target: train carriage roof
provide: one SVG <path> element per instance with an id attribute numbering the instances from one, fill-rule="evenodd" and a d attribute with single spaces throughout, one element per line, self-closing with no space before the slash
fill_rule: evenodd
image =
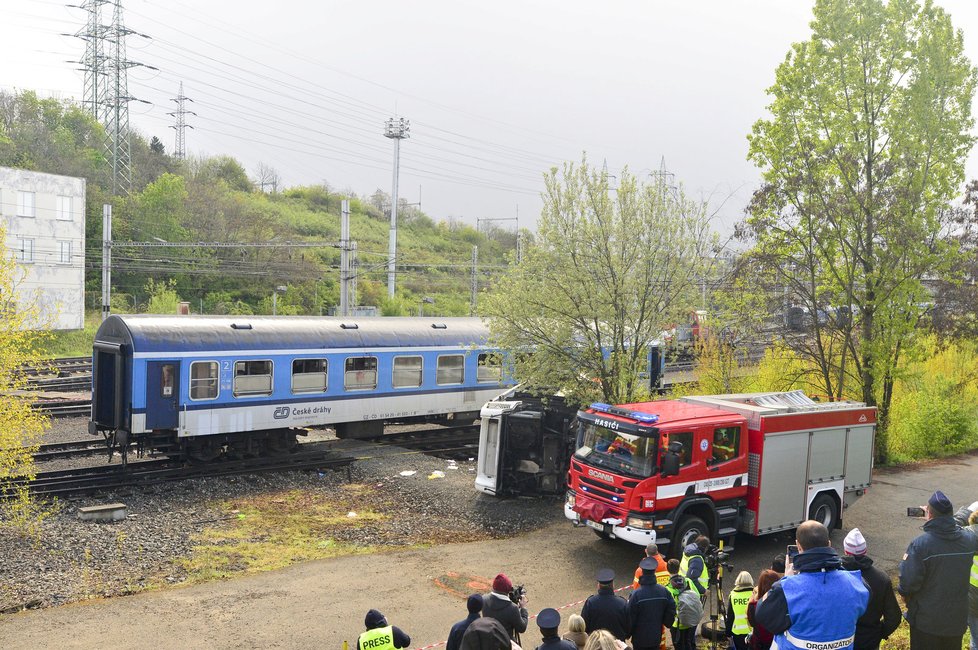
<path id="1" fill-rule="evenodd" d="M 380 317 L 358 318 L 287 316 L 179 316 L 155 315 L 112 315 L 103 322 L 96 333 L 95 344 L 128 345 L 133 352 L 152 353 L 261 350 L 322 349 L 359 347 L 372 348 L 418 346 L 455 346 L 486 345 L 489 331 L 480 318 Z"/>

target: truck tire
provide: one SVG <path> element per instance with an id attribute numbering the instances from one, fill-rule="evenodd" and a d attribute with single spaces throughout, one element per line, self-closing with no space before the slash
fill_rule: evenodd
<path id="1" fill-rule="evenodd" d="M 838 509 L 835 500 L 827 494 L 821 493 L 815 497 L 810 506 L 809 511 L 809 519 L 817 521 L 823 524 L 830 531 L 836 527 L 838 522 Z"/>
<path id="2" fill-rule="evenodd" d="M 686 516 L 681 521 L 679 525 L 675 530 L 674 540 L 672 544 L 672 549 L 671 556 L 677 558 L 681 558 L 685 547 L 701 535 L 710 537 L 710 530 L 706 523 L 700 518 L 696 516 Z"/>
<path id="3" fill-rule="evenodd" d="M 721 619 L 716 621 L 704 621 L 700 627 L 700 633 L 703 638 L 712 642 L 714 641 L 723 643 L 727 641 L 725 621 Z"/>

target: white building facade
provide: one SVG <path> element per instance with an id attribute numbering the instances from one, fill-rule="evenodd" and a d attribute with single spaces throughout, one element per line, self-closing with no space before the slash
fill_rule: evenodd
<path id="1" fill-rule="evenodd" d="M 0 167 L 0 218 L 6 230 L 6 253 L 15 259 L 21 272 L 15 279 L 15 289 L 19 304 L 35 304 L 39 312 L 39 327 L 63 330 L 84 328 L 85 211 L 86 179 L 10 168 Z"/>

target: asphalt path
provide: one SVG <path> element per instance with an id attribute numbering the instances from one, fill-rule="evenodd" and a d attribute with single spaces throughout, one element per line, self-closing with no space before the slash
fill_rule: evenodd
<path id="1" fill-rule="evenodd" d="M 412 647 L 419 648 L 443 641 L 452 623 L 465 616 L 464 595 L 481 589 L 500 570 L 528 588 L 531 614 L 547 606 L 562 607 L 563 618 L 580 610 L 579 602 L 595 590 L 593 576 L 600 567 L 611 567 L 627 583 L 642 553 L 640 548 L 621 542 L 598 540 L 587 528 L 555 525 L 515 538 L 310 562 L 275 572 L 190 587 L 164 590 L 0 617 L 0 648 L 133 648 L 159 650 L 194 648 L 342 648 L 345 639 L 353 649 L 367 609 L 376 608 L 412 636 Z M 877 472 L 870 492 L 845 512 L 843 529 L 832 534 L 833 546 L 840 549 L 845 532 L 858 525 L 867 539 L 869 556 L 883 569 L 895 575 L 908 542 L 920 533 L 921 520 L 906 518 L 906 506 L 922 505 L 936 488 L 945 491 L 956 507 L 978 500 L 978 456 L 970 455 L 921 467 Z M 741 569 L 756 575 L 792 540 L 787 533 L 761 538 L 739 537 L 730 560 L 735 569 L 725 577 L 727 587 Z M 533 647 L 541 638 L 532 623 L 523 645 Z"/>

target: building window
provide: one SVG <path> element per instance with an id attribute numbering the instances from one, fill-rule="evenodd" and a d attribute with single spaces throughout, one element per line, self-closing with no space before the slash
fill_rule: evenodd
<path id="1" fill-rule="evenodd" d="M 304 393 L 325 392 L 328 386 L 327 379 L 328 363 L 326 359 L 295 359 L 292 364 L 292 393 Z"/>
<path id="2" fill-rule="evenodd" d="M 478 355 L 477 382 L 499 382 L 501 379 L 502 363 L 501 356 L 497 353 L 483 353 Z"/>
<path id="3" fill-rule="evenodd" d="M 201 361 L 199 362 L 193 362 L 190 367 L 190 399 L 197 400 L 212 399 L 218 397 L 218 363 L 210 361 Z"/>
<path id="4" fill-rule="evenodd" d="M 400 356 L 394 358 L 393 373 L 393 388 L 420 387 L 422 383 L 423 365 L 423 360 L 421 356 Z"/>
<path id="5" fill-rule="evenodd" d="M 346 390 L 371 390 L 377 387 L 377 357 L 352 357 L 345 360 L 345 365 L 344 386 Z"/>
<path id="6" fill-rule="evenodd" d="M 234 397 L 270 395 L 272 391 L 272 360 L 258 360 L 256 361 L 235 361 L 234 371 L 233 392 Z"/>
<path id="7" fill-rule="evenodd" d="M 59 264 L 70 264 L 72 251 L 71 241 L 58 241 L 59 249 Z"/>
<path id="8" fill-rule="evenodd" d="M 443 355 L 438 357 L 436 375 L 436 383 L 440 385 L 451 384 L 461 384 L 464 380 L 464 355 Z"/>
<path id="9" fill-rule="evenodd" d="M 34 260 L 34 240 L 26 238 L 18 238 L 17 242 L 18 244 L 18 261 L 26 263 L 32 263 Z"/>
<path id="10" fill-rule="evenodd" d="M 68 196 L 57 196 L 57 219 L 62 220 L 72 220 L 73 217 L 72 212 L 72 197 Z"/>
<path id="11" fill-rule="evenodd" d="M 24 217 L 35 217 L 35 192 L 18 191 L 17 216 Z"/>

